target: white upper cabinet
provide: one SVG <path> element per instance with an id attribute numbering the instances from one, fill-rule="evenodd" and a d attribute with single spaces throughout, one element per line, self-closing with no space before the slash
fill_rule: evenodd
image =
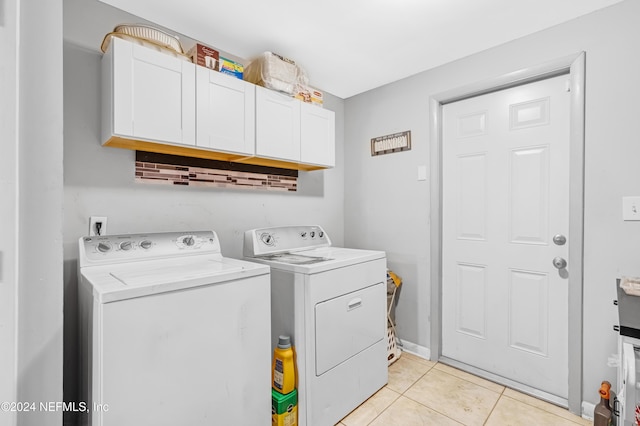
<path id="1" fill-rule="evenodd" d="M 153 141 L 177 144 L 195 145 L 195 65 L 188 61 L 114 37 L 111 41 L 110 48 L 103 58 L 103 144 L 114 136 L 145 141 Z"/>
<path id="2" fill-rule="evenodd" d="M 107 146 L 160 153 L 310 171 L 335 166 L 335 112 L 314 105 L 306 104 L 297 99 L 194 64 L 182 58 L 118 38 L 112 37 L 109 49 L 102 58 L 102 143 Z"/>
<path id="3" fill-rule="evenodd" d="M 199 66 L 196 69 L 196 110 L 197 115 L 196 138 L 196 146 L 231 153 L 245 154 L 251 156 L 255 154 L 255 85 L 221 73 Z"/>
<path id="4" fill-rule="evenodd" d="M 312 164 L 329 167 L 335 167 L 335 112 L 306 103 L 301 103 L 301 142 L 300 163 Z"/>
<path id="5" fill-rule="evenodd" d="M 301 102 L 294 98 L 265 88 L 260 86 L 256 86 L 256 156 L 284 160 L 294 162 L 300 162 L 300 120 Z"/>

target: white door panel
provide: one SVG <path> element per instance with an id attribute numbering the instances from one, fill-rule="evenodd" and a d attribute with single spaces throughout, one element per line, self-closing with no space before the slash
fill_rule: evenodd
<path id="1" fill-rule="evenodd" d="M 457 332 L 462 333 L 482 339 L 486 339 L 487 318 L 487 288 L 486 267 L 483 265 L 476 265 L 457 263 L 456 286 L 456 319 L 455 328 Z"/>
<path id="2" fill-rule="evenodd" d="M 569 93 L 565 91 L 566 76 L 561 76 L 452 103 L 443 107 L 443 306 L 442 355 L 500 376 L 564 398 L 568 395 L 568 284 L 567 275 L 571 265 L 565 270 L 557 270 L 552 263 L 554 257 L 568 258 L 568 245 L 558 246 L 551 241 L 555 234 L 569 235 Z"/>
<path id="3" fill-rule="evenodd" d="M 510 347 L 548 357 L 548 330 L 549 326 L 548 315 L 549 290 L 548 286 L 549 280 L 547 275 L 536 272 L 509 270 L 508 307 L 509 341 Z"/>
<path id="4" fill-rule="evenodd" d="M 466 155 L 458 157 L 456 166 L 460 177 L 457 209 L 456 210 L 457 230 L 456 234 L 459 239 L 475 240 L 482 241 L 486 240 L 488 206 L 487 199 L 487 181 L 486 177 L 487 169 L 487 157 L 485 153 Z"/>
<path id="5" fill-rule="evenodd" d="M 548 244 L 549 182 L 549 146 L 515 149 L 510 152 L 509 163 L 509 227 L 509 241 L 513 243 L 528 244 Z"/>

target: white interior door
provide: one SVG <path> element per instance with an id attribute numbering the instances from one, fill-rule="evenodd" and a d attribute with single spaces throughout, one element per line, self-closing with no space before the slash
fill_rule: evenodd
<path id="1" fill-rule="evenodd" d="M 568 259 L 569 204 L 569 109 L 568 76 L 560 76 L 448 104 L 443 107 L 443 207 L 442 355 L 480 369 L 566 399 L 568 395 L 568 276 L 570 265 L 558 268 L 551 261 Z M 561 245 L 562 238 L 553 238 L 561 234 L 567 242 Z"/>

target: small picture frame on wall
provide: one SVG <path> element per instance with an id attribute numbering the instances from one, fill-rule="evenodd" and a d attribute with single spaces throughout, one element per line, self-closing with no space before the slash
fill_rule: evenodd
<path id="1" fill-rule="evenodd" d="M 375 156 L 392 153 L 406 151 L 411 149 L 411 131 L 404 131 L 398 133 L 377 137 L 371 139 L 371 156 Z"/>

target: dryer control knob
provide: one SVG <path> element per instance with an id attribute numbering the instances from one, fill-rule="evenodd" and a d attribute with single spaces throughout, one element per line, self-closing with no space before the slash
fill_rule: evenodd
<path id="1" fill-rule="evenodd" d="M 275 242 L 273 236 L 269 233 L 262 233 L 260 236 L 262 242 L 267 245 L 269 246 L 273 246 Z"/>
<path id="2" fill-rule="evenodd" d="M 187 236 L 182 240 L 183 242 L 186 246 L 192 246 L 195 244 L 195 240 L 193 236 Z"/>
<path id="3" fill-rule="evenodd" d="M 140 247 L 147 250 L 151 248 L 152 244 L 152 242 L 148 240 L 145 240 L 140 243 Z"/>
<path id="4" fill-rule="evenodd" d="M 109 252 L 111 249 L 112 248 L 110 244 L 104 242 L 100 242 L 97 247 L 98 251 L 102 252 L 103 253 Z"/>
<path id="5" fill-rule="evenodd" d="M 132 242 L 128 241 L 127 241 L 120 243 L 120 249 L 126 251 L 131 250 L 133 247 Z"/>

